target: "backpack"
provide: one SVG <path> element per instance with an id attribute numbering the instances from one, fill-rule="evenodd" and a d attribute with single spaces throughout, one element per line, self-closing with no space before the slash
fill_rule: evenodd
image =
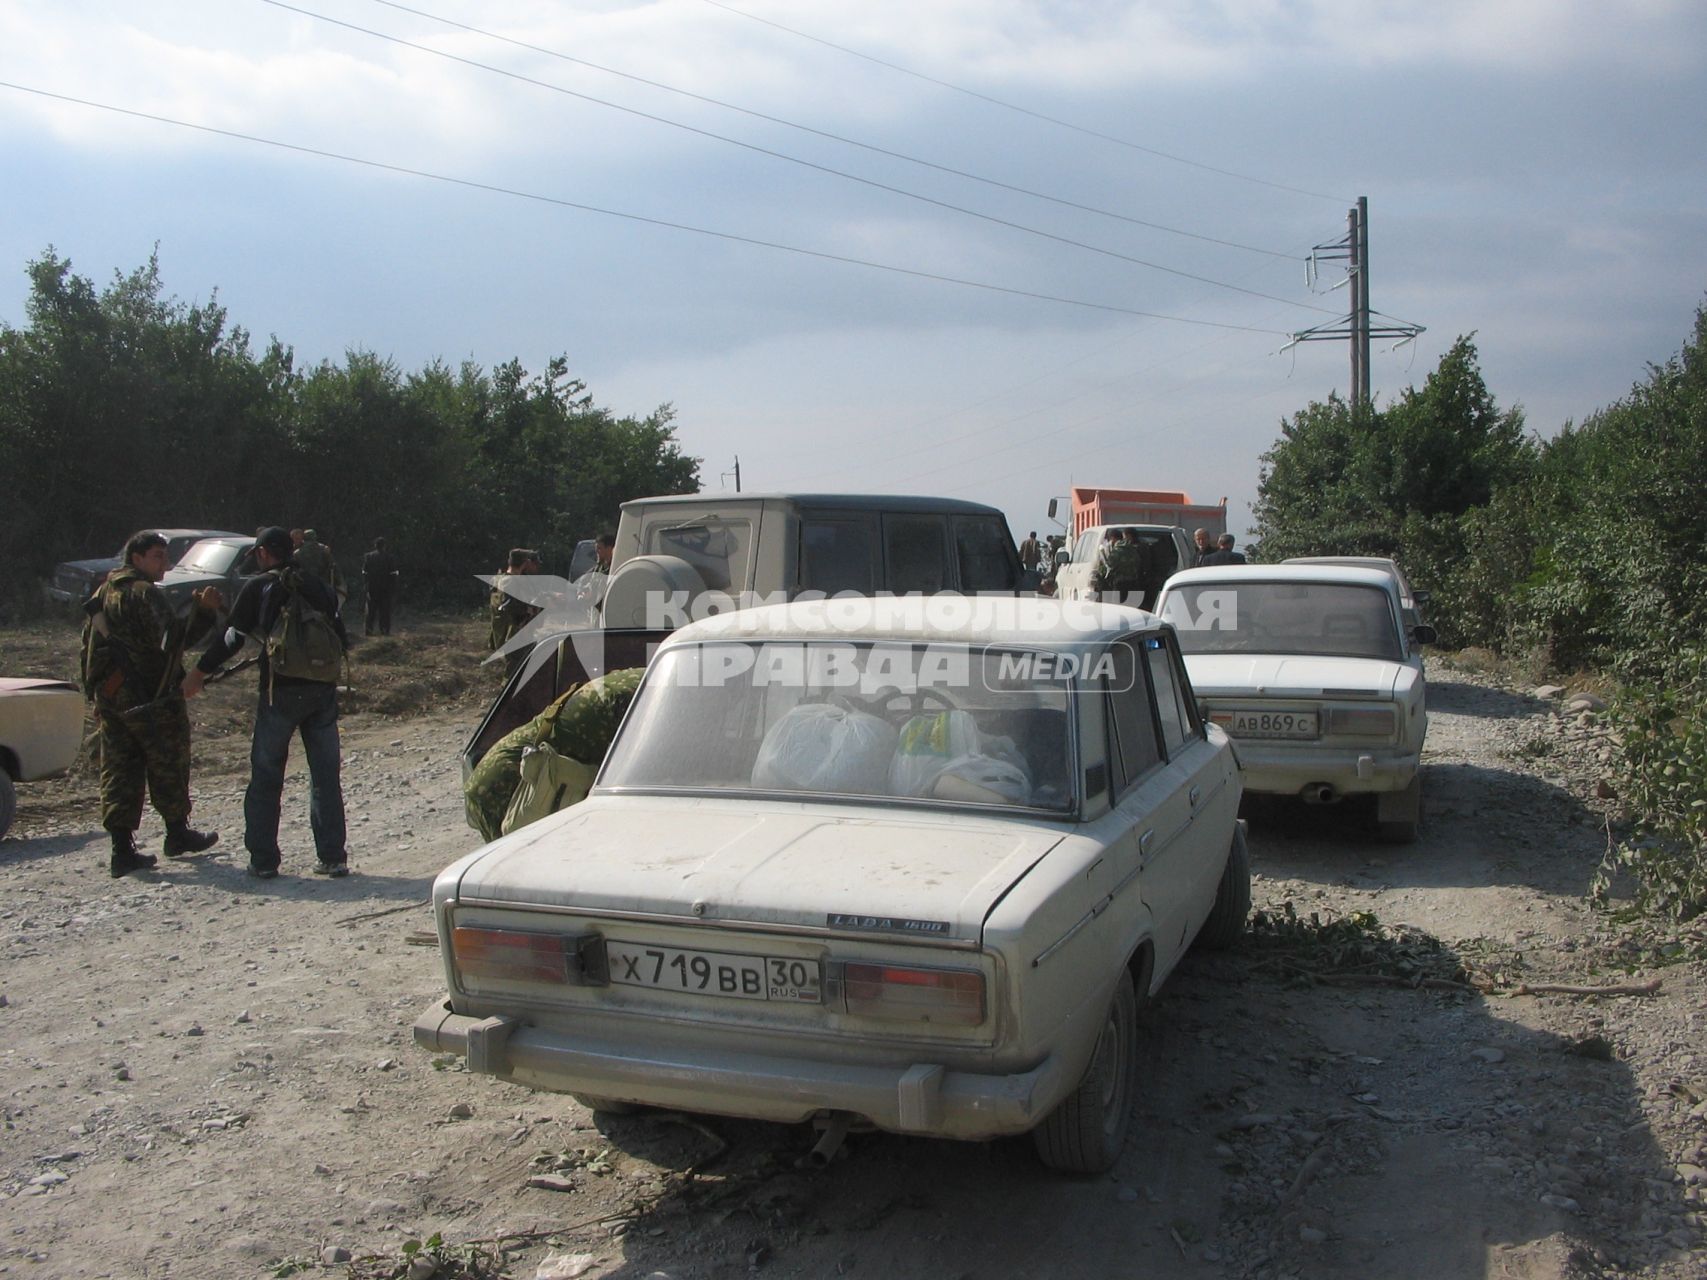
<path id="1" fill-rule="evenodd" d="M 345 661 L 345 650 L 332 616 L 315 606 L 302 592 L 300 571 L 290 566 L 279 571 L 276 583 L 268 590 L 282 590 L 286 593 L 284 602 L 265 640 L 270 675 L 337 684 Z"/>

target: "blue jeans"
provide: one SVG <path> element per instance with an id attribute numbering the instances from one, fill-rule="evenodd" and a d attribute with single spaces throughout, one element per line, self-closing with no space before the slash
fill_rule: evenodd
<path id="1" fill-rule="evenodd" d="M 346 861 L 346 824 L 340 777 L 341 757 L 337 718 L 337 688 L 331 683 L 307 682 L 299 684 L 276 683 L 271 692 L 263 685 L 256 715 L 251 752 L 252 777 L 245 796 L 245 845 L 256 870 L 277 870 L 281 859 L 278 839 L 281 799 L 290 742 L 294 733 L 300 731 L 309 771 L 309 817 L 318 858 L 323 862 L 340 865 Z"/>

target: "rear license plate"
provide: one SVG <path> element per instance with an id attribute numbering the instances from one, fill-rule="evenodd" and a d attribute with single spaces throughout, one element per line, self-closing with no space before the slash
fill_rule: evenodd
<path id="1" fill-rule="evenodd" d="M 1245 710 L 1235 710 L 1230 731 L 1234 736 L 1251 738 L 1315 739 L 1318 735 L 1318 718 L 1316 713 Z"/>
<path id="2" fill-rule="evenodd" d="M 685 949 L 607 938 L 606 947 L 610 982 L 617 984 L 729 998 L 804 1003 L 822 1003 L 820 967 L 816 960 L 726 953 Z"/>

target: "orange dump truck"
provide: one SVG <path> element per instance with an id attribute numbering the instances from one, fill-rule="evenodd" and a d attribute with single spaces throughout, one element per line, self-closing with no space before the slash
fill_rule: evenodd
<path id="1" fill-rule="evenodd" d="M 1173 491 L 1074 486 L 1071 490 L 1073 538 L 1092 527 L 1112 525 L 1155 525 L 1183 527 L 1189 533 L 1200 527 L 1207 530 L 1211 540 L 1227 530 L 1225 497 L 1215 505 L 1194 503 L 1183 491 Z"/>

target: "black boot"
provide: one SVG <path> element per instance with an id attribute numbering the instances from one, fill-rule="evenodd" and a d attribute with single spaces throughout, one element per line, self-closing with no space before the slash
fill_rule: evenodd
<path id="1" fill-rule="evenodd" d="M 137 851 L 132 831 L 111 831 L 112 851 L 109 869 L 113 878 L 119 878 L 130 872 L 155 868 L 157 861 L 155 857 Z"/>
<path id="2" fill-rule="evenodd" d="M 173 823 L 169 822 L 162 850 L 167 858 L 176 858 L 187 854 L 203 852 L 218 842 L 218 832 L 201 832 L 191 829 L 185 819 Z"/>

